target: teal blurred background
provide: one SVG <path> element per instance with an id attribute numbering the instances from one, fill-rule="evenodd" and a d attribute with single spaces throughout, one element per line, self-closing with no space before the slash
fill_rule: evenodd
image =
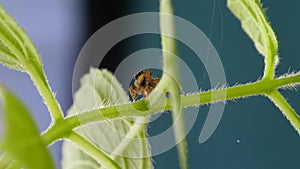
<path id="1" fill-rule="evenodd" d="M 222 120 L 212 137 L 202 144 L 198 142 L 199 135 L 207 115 L 209 106 L 201 106 L 197 121 L 187 136 L 189 151 L 189 164 L 191 169 L 266 169 L 299 168 L 300 137 L 281 113 L 266 97 L 253 97 L 227 102 Z M 45 2 L 41 2 L 34 0 L 24 2 L 19 0 L 0 0 L 1 5 L 11 13 L 20 24 L 28 33 L 37 46 L 42 57 L 48 79 L 65 112 L 72 103 L 71 80 L 74 63 L 82 46 L 89 36 L 102 26 L 112 20 L 125 15 L 140 12 L 154 12 L 159 10 L 159 1 L 140 1 L 136 0 L 115 2 L 93 1 L 73 1 L 69 0 L 63 1 L 56 0 Z M 222 61 L 225 70 L 228 86 L 255 81 L 262 76 L 263 68 L 263 57 L 259 55 L 251 41 L 242 30 L 238 21 L 227 8 L 225 0 L 195 0 L 187 1 L 173 0 L 174 14 L 187 20 L 195 25 L 205 33 L 217 50 Z M 298 55 L 300 32 L 300 13 L 299 9 L 300 1 L 279 1 L 261 0 L 280 43 L 280 64 L 277 69 L 277 75 L 281 75 L 289 71 L 300 70 L 300 59 Z M 38 94 L 27 76 L 0 66 L 0 81 L 14 91 L 30 109 L 41 130 L 45 130 L 50 123 L 47 111 Z M 108 67 L 113 72 L 125 56 L 137 50 L 153 47 L 160 48 L 160 40 L 158 35 L 138 35 L 123 41 L 110 51 L 99 67 Z M 180 57 L 187 62 L 195 74 L 200 90 L 206 90 L 211 88 L 204 66 L 194 53 L 184 44 L 178 43 Z M 173 149 L 153 158 L 155 169 L 179 169 L 176 148 Z M 150 124 L 148 130 L 150 136 L 158 133 L 171 125 L 170 113 L 166 113 Z M 300 94 L 296 91 L 281 91 L 295 109 L 300 113 L 300 106 L 299 102 Z M 60 159 L 60 141 L 51 147 L 58 167 Z"/>

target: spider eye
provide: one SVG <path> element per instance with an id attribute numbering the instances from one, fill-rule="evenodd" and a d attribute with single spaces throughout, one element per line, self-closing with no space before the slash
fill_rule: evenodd
<path id="1" fill-rule="evenodd" d="M 152 71 L 151 70 L 147 70 L 147 74 L 150 76 L 152 76 Z"/>

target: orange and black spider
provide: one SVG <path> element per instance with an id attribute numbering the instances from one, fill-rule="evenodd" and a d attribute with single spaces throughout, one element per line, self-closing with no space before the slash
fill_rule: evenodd
<path id="1" fill-rule="evenodd" d="M 150 70 L 143 70 L 139 72 L 134 76 L 134 85 L 130 86 L 129 89 L 130 94 L 133 101 L 136 99 L 137 95 L 143 95 L 143 97 L 147 97 L 150 93 L 156 86 L 160 80 L 160 78 L 159 77 L 155 78 L 152 77 L 152 71 Z"/>

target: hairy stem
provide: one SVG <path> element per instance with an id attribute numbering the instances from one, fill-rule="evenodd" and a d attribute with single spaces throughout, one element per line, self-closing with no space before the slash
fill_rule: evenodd
<path id="1" fill-rule="evenodd" d="M 27 66 L 28 73 L 44 101 L 47 106 L 53 121 L 54 122 L 59 121 L 57 120 L 62 120 L 64 116 L 63 117 L 63 112 L 51 89 L 48 83 L 44 73 L 42 73 L 40 74 L 36 69 L 31 67 L 32 66 Z M 39 72 L 43 72 L 42 70 Z"/>
<path id="2" fill-rule="evenodd" d="M 161 40 L 163 52 L 163 73 L 162 78 L 160 82 L 157 86 L 157 90 L 161 90 L 170 93 L 170 99 L 172 107 L 172 116 L 174 128 L 174 132 L 175 140 L 177 144 L 177 148 L 179 159 L 181 169 L 188 169 L 187 156 L 187 146 L 185 138 L 185 130 L 184 119 L 182 113 L 182 108 L 180 100 L 178 83 L 179 79 L 178 72 L 178 58 L 176 48 L 176 40 L 174 39 L 175 35 L 175 29 L 173 16 L 173 12 L 171 0 L 160 0 L 160 20 Z M 164 98 L 164 95 L 160 96 Z"/>
<path id="3" fill-rule="evenodd" d="M 80 149 L 93 158 L 104 168 L 109 169 L 121 169 L 121 167 L 117 164 L 110 158 L 97 147 L 89 141 L 77 133 L 73 131 L 65 138 L 76 144 Z"/>
<path id="4" fill-rule="evenodd" d="M 269 93 L 268 95 L 269 97 L 273 102 L 282 112 L 290 122 L 294 128 L 295 128 L 299 135 L 300 135 L 300 118 L 299 116 L 286 100 L 277 90 L 274 91 Z"/>
<path id="5" fill-rule="evenodd" d="M 146 109 L 143 111 L 138 110 L 135 108 L 144 107 L 149 107 L 149 102 L 146 100 L 141 100 L 136 102 L 114 106 L 111 106 L 94 110 L 89 111 L 68 117 L 64 120 L 50 127 L 42 136 L 46 144 L 50 144 L 59 139 L 64 137 L 64 135 L 69 133 L 72 129 L 85 124 L 93 122 L 107 119 L 118 118 L 126 116 L 146 116 L 167 110 L 171 109 L 170 101 L 168 98 L 164 98 L 163 100 L 154 106 Z M 290 85 L 300 85 L 300 74 L 296 74 L 290 76 L 282 77 L 272 80 L 263 80 L 243 85 L 220 89 L 203 92 L 182 96 L 181 97 L 181 103 L 182 107 L 194 106 L 223 101 L 258 95 L 265 95 L 279 88 L 283 88 Z M 224 91 L 226 94 L 224 97 Z"/>
<path id="6" fill-rule="evenodd" d="M 265 67 L 264 74 L 264 78 L 269 79 L 273 79 L 275 74 L 275 66 L 274 57 L 272 56 L 267 56 L 269 57 L 265 57 Z"/>

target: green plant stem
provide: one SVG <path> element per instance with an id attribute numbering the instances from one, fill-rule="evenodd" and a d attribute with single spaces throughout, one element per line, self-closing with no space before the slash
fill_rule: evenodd
<path id="1" fill-rule="evenodd" d="M 42 68 L 37 68 L 42 70 L 41 71 L 39 71 L 43 73 L 39 73 L 35 67 L 34 69 L 31 65 L 26 67 L 29 74 L 32 80 L 48 108 L 49 111 L 53 122 L 57 122 L 58 120 L 62 120 L 64 116 L 63 117 L 63 112 L 51 89 L 48 83 Z"/>
<path id="2" fill-rule="evenodd" d="M 158 104 L 145 111 L 138 111 L 135 107 L 143 107 L 148 106 L 149 102 L 146 100 L 141 100 L 136 102 L 114 106 L 107 107 L 95 110 L 89 111 L 68 117 L 64 120 L 51 126 L 42 136 L 46 144 L 48 145 L 59 139 L 63 138 L 65 134 L 68 134 L 72 129 L 85 124 L 93 122 L 107 119 L 118 118 L 124 116 L 146 116 L 167 110 L 170 110 L 171 108 L 169 99 L 165 98 Z M 246 97 L 258 95 L 265 95 L 279 88 L 283 88 L 292 85 L 300 85 L 300 74 L 290 75 L 291 76 L 282 77 L 272 80 L 263 80 L 243 85 L 220 89 L 203 92 L 182 96 L 181 95 L 182 106 L 185 107 L 194 106 L 217 102 Z M 225 98 L 224 96 L 224 92 L 226 92 Z"/>
<path id="3" fill-rule="evenodd" d="M 83 151 L 89 155 L 97 161 L 103 168 L 110 169 L 121 169 L 121 167 L 117 164 L 110 158 L 97 147 L 89 141 L 77 133 L 73 131 L 65 138 L 75 143 L 82 151 Z"/>
<path id="4" fill-rule="evenodd" d="M 169 92 L 171 97 L 169 98 L 172 103 L 172 116 L 174 128 L 174 132 L 175 140 L 177 144 L 177 148 L 179 159 L 181 169 L 188 169 L 187 156 L 187 146 L 185 138 L 185 129 L 184 118 L 182 114 L 182 108 L 180 100 L 179 92 L 180 90 L 178 86 L 179 79 L 178 72 L 178 58 L 176 48 L 176 42 L 174 38 L 175 37 L 175 29 L 173 17 L 173 12 L 171 0 L 160 0 L 160 22 L 161 38 L 163 53 L 163 73 L 162 78 L 160 82 L 157 86 L 156 89 L 163 91 L 162 93 L 165 94 L 164 92 Z M 165 97 L 163 95 L 159 97 Z"/>
<path id="5" fill-rule="evenodd" d="M 265 64 L 264 77 L 262 78 L 267 79 L 273 79 L 275 74 L 275 66 L 274 57 L 272 56 L 267 56 L 269 57 L 265 57 Z"/>
<path id="6" fill-rule="evenodd" d="M 295 128 L 299 135 L 300 135 L 300 118 L 299 116 L 286 100 L 281 94 L 281 93 L 276 90 L 274 91 L 269 93 L 268 95 L 270 99 L 271 100 L 272 100 L 275 105 L 281 110 L 284 115 L 290 122 L 294 128 Z"/>

